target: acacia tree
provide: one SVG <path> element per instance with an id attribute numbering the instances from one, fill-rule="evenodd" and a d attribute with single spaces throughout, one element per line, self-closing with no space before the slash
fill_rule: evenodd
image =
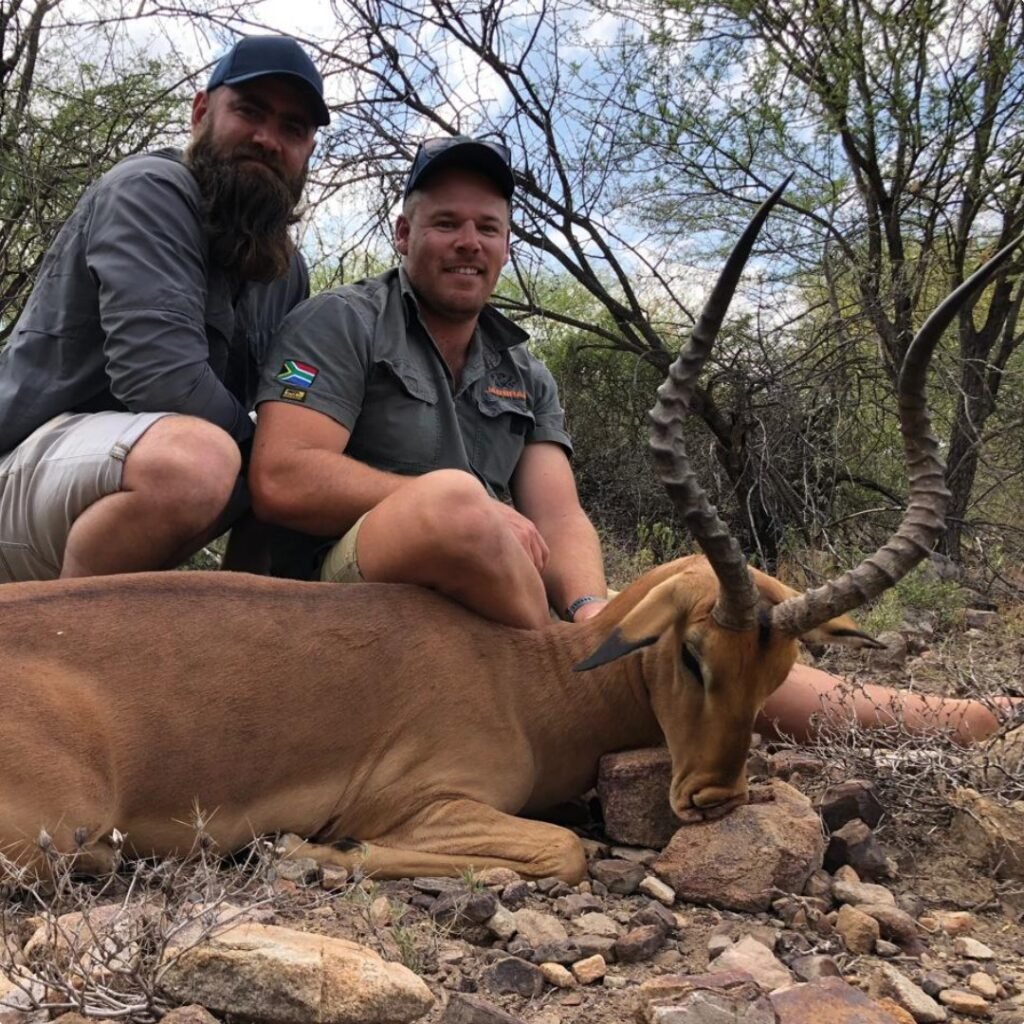
<path id="1" fill-rule="evenodd" d="M 859 320 L 872 326 L 888 376 L 895 378 L 916 327 L 941 295 L 960 284 L 978 264 L 1024 229 L 1024 9 L 1016 0 L 929 0 L 884 4 L 807 0 L 679 0 L 652 8 L 649 28 L 656 30 L 649 90 L 633 102 L 645 150 L 663 160 L 668 175 L 718 196 L 741 184 L 796 170 L 803 194 L 798 244 L 822 272 L 834 321 L 850 325 Z M 987 421 L 995 413 L 1007 367 L 1023 340 L 1024 252 L 1002 271 L 992 289 L 966 308 L 957 319 L 955 367 L 948 368 L 955 396 L 947 426 L 947 480 L 952 496 L 944 545 L 948 554 L 959 559 Z M 688 196 L 666 189 L 651 202 L 649 214 L 665 217 L 667 208 Z M 715 46 L 714 58 L 696 66 L 679 59 L 681 49 Z M 727 74 L 742 66 L 745 75 L 730 84 Z M 802 252 L 793 245 L 788 254 L 798 263 Z"/>
<path id="2" fill-rule="evenodd" d="M 130 17 L 109 3 L 84 17 L 82 7 L 76 8 L 74 21 L 64 14 L 60 0 L 0 0 L 0 345 L 11 331 L 50 241 L 86 186 L 117 160 L 180 136 L 183 108 L 176 92 L 182 81 L 169 62 L 138 55 L 119 31 Z"/>

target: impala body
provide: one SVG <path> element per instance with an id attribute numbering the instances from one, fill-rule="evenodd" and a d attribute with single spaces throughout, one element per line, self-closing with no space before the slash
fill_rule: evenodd
<path id="1" fill-rule="evenodd" d="M 603 753 L 668 741 L 674 760 L 673 804 L 682 818 L 713 814 L 743 799 L 745 760 L 756 710 L 789 671 L 797 643 L 766 628 L 741 637 L 707 625 L 717 583 L 704 558 L 693 557 L 658 568 L 631 586 L 591 623 L 527 631 L 496 625 L 435 594 L 412 586 L 304 584 L 228 574 L 156 574 L 0 587 L 0 846 L 12 859 L 39 857 L 38 835 L 45 830 L 58 850 L 79 853 L 82 870 L 100 870 L 112 862 L 114 829 L 125 835 L 128 849 L 139 855 L 183 853 L 194 840 L 195 807 L 209 820 L 205 830 L 226 851 L 265 833 L 296 833 L 322 860 L 362 864 L 382 876 L 458 873 L 469 866 L 505 865 L 532 877 L 582 878 L 585 860 L 575 835 L 554 826 L 512 817 L 542 810 L 590 788 Z M 572 668 L 609 635 L 646 644 L 586 673 Z M 768 604 L 793 593 L 767 577 L 759 577 Z M 353 838 L 366 848 L 336 852 L 328 844 Z M 836 632 L 853 631 L 845 619 Z"/>

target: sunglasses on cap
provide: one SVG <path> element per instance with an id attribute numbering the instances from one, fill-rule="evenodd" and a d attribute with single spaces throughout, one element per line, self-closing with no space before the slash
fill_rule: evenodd
<path id="1" fill-rule="evenodd" d="M 404 195 L 408 195 L 417 188 L 422 186 L 428 177 L 443 167 L 465 167 L 478 172 L 491 179 L 506 198 L 511 198 L 514 190 L 514 177 L 511 164 L 511 151 L 505 144 L 491 139 L 478 139 L 465 136 L 444 136 L 427 139 L 419 144 L 406 185 Z"/>

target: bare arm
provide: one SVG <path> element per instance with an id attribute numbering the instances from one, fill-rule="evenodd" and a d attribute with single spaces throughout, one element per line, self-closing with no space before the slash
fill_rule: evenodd
<path id="1" fill-rule="evenodd" d="M 512 492 L 517 509 L 534 523 L 549 549 L 550 554 L 542 574 L 551 604 L 561 613 L 575 599 L 585 595 L 603 596 L 607 590 L 599 541 L 596 531 L 581 507 L 568 457 L 558 444 L 541 442 L 526 445 L 512 481 Z M 578 622 L 597 613 L 604 603 L 595 602 L 582 606 L 576 617 Z"/>
<path id="2" fill-rule="evenodd" d="M 345 533 L 361 515 L 408 482 L 410 478 L 377 470 L 344 454 L 351 432 L 329 416 L 312 409 L 283 402 L 265 401 L 260 406 L 248 479 L 255 513 L 260 520 L 321 536 L 337 536 Z"/>

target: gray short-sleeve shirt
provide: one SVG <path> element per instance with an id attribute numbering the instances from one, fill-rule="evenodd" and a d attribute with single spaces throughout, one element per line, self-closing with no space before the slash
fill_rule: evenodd
<path id="1" fill-rule="evenodd" d="M 557 442 L 571 455 L 572 450 L 551 372 L 526 349 L 527 334 L 491 307 L 483 310 L 457 392 L 447 367 L 418 316 L 416 299 L 403 270 L 398 268 L 379 277 L 320 294 L 296 307 L 283 323 L 271 344 L 257 400 L 300 404 L 326 414 L 351 432 L 345 453 L 378 469 L 413 476 L 448 467 L 472 472 L 497 498 L 507 498 L 512 477 L 526 443 Z"/>

